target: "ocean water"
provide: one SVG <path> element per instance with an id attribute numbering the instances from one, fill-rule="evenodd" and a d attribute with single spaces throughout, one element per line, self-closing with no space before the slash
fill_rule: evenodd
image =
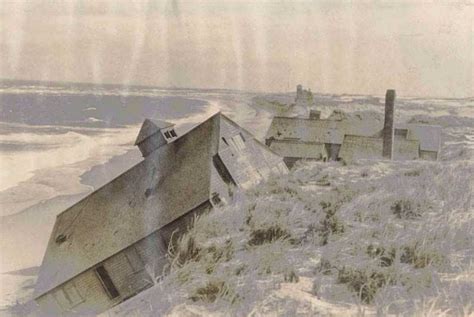
<path id="1" fill-rule="evenodd" d="M 138 96 L 135 91 L 123 91 L 121 95 L 112 88 L 107 89 L 94 89 L 90 86 L 53 86 L 5 84 L 0 87 L 0 204 L 1 215 L 11 215 L 40 201 L 64 194 L 75 194 L 87 190 L 86 186 L 80 184 L 79 177 L 93 166 L 104 163 L 114 156 L 123 154 L 133 149 L 133 142 L 141 123 L 145 117 L 155 117 L 172 121 L 178 121 L 178 128 L 182 129 L 192 122 L 198 121 L 200 116 L 212 111 L 212 107 L 207 101 L 147 91 Z"/>
<path id="2" fill-rule="evenodd" d="M 289 103 L 293 102 L 295 94 L 262 94 L 225 90 L 173 89 L 142 87 L 101 86 L 26 82 L 0 82 L 0 302 L 0 306 L 30 297 L 35 275 L 15 274 L 19 270 L 30 268 L 32 273 L 40 265 L 56 214 L 60 212 L 93 190 L 137 163 L 143 158 L 133 144 L 143 118 L 153 117 L 176 122 L 178 135 L 218 111 L 222 111 L 262 139 L 271 121 L 272 116 L 281 110 L 261 106 L 255 102 L 257 97 Z M 396 121 L 401 122 L 412 121 L 443 126 L 443 141 L 442 160 L 474 160 L 474 99 L 439 99 L 398 97 L 396 105 Z M 383 117 L 384 96 L 332 95 L 315 95 L 315 102 L 323 117 L 337 109 L 347 112 L 370 112 Z"/>

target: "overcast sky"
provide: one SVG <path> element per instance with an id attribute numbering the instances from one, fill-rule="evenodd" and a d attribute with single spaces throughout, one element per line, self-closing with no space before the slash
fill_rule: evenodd
<path id="1" fill-rule="evenodd" d="M 80 0 L 61 1 L 47 0 L 0 0 L 0 78 L 130 84 L 185 87 L 226 88 L 273 92 L 293 90 L 298 83 L 311 87 L 313 91 L 335 93 L 383 94 L 387 88 L 396 88 L 399 95 L 459 97 L 473 96 L 474 50 L 473 1 L 346 1 L 231 1 L 217 0 L 197 1 L 164 0 L 160 1 Z"/>

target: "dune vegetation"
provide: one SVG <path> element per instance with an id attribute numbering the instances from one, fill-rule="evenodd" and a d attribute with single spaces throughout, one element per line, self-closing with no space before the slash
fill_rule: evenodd
<path id="1" fill-rule="evenodd" d="M 152 277 L 161 282 L 119 308 L 122 313 L 140 315 L 223 315 L 250 316 L 273 315 L 283 316 L 298 315 L 382 315 L 393 314 L 426 316 L 441 315 L 467 316 L 473 313 L 474 283 L 473 244 L 474 220 L 472 196 L 473 188 L 469 175 L 474 175 L 473 162 L 460 160 L 448 162 L 362 162 L 349 166 L 338 163 L 301 163 L 287 177 L 274 178 L 246 192 L 237 192 L 235 202 L 195 219 L 194 225 L 169 252 L 170 264 L 164 277 Z"/>

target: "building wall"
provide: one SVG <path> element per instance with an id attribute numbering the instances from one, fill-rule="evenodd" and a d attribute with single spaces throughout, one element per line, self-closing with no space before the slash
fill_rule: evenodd
<path id="1" fill-rule="evenodd" d="M 425 160 L 429 160 L 436 161 L 438 156 L 438 153 L 434 151 L 422 151 L 424 150 L 420 151 L 420 158 Z"/>
<path id="2" fill-rule="evenodd" d="M 304 142 L 284 140 L 273 140 L 270 145 L 270 149 L 277 153 L 284 158 L 284 162 L 289 169 L 293 168 L 294 164 L 298 161 L 303 159 L 304 160 L 327 161 L 328 155 L 325 145 L 323 144 L 311 142 Z"/>
<path id="3" fill-rule="evenodd" d="M 382 159 L 383 139 L 381 138 L 346 135 L 340 151 L 340 158 L 347 162 L 359 159 Z M 410 160 L 419 158 L 419 142 L 412 140 L 406 140 L 402 138 L 395 138 L 393 153 L 393 160 Z"/>
<path id="4" fill-rule="evenodd" d="M 152 280 L 164 274 L 168 262 L 166 257 L 169 243 L 177 240 L 180 235 L 186 231 L 187 227 L 191 225 L 195 216 L 210 210 L 211 206 L 208 201 L 189 213 L 132 245 L 54 289 L 36 300 L 41 309 L 41 316 L 59 316 L 94 315 L 102 312 L 154 285 Z M 103 265 L 120 295 L 114 299 L 110 298 L 96 273 L 94 268 Z M 74 298 L 67 299 L 65 292 L 69 294 L 74 293 Z"/>
<path id="5" fill-rule="evenodd" d="M 374 138 L 362 137 L 358 136 L 346 135 L 345 137 L 339 153 L 339 157 L 346 162 L 350 162 L 357 159 L 377 159 L 382 157 L 382 138 Z"/>
<path id="6" fill-rule="evenodd" d="M 397 137 L 394 139 L 393 158 L 395 160 L 411 160 L 418 159 L 420 156 L 419 150 L 420 146 L 418 141 L 414 140 L 408 140 L 401 137 Z"/>

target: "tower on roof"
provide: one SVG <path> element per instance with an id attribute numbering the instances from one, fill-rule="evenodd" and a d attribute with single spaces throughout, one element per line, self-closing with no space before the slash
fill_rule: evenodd
<path id="1" fill-rule="evenodd" d="M 171 123 L 165 121 L 150 119 L 145 119 L 140 130 L 135 143 L 139 148 L 144 158 L 155 150 L 163 145 L 171 142 L 175 140 L 178 136 L 174 129 L 175 125 Z"/>

